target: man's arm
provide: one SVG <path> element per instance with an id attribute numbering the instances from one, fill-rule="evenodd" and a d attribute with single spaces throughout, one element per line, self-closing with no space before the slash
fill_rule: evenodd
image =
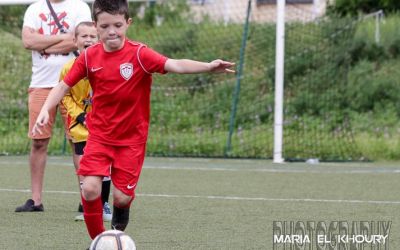
<path id="1" fill-rule="evenodd" d="M 187 59 L 168 59 L 166 62 L 164 67 L 166 71 L 173 73 L 185 74 L 202 73 L 206 72 L 229 73 L 234 73 L 235 71 L 231 69 L 235 64 L 230 62 L 225 61 L 218 59 L 213 61 L 209 63 L 196 61 Z"/>
<path id="2" fill-rule="evenodd" d="M 67 53 L 74 50 L 75 46 L 73 40 L 73 34 L 69 33 L 56 35 L 46 35 L 40 34 L 36 31 L 30 27 L 24 26 L 22 30 L 22 40 L 23 44 L 26 49 L 40 51 L 44 50 L 48 53 L 47 49 L 52 49 L 53 45 L 56 49 L 50 53 Z M 64 48 L 64 47 L 67 49 L 62 50 L 61 47 Z"/>
<path id="3" fill-rule="evenodd" d="M 74 51 L 78 49 L 75 44 L 76 43 L 69 41 L 71 40 L 65 40 L 61 42 L 53 45 L 45 49 L 45 52 L 48 54 L 53 54 L 60 53 L 58 54 L 68 53 Z"/>
<path id="4" fill-rule="evenodd" d="M 32 135 L 42 134 L 42 132 L 41 128 L 49 122 L 49 110 L 57 106 L 66 93 L 70 90 L 70 87 L 63 81 L 62 81 L 51 90 L 38 116 L 34 126 L 32 130 Z"/>

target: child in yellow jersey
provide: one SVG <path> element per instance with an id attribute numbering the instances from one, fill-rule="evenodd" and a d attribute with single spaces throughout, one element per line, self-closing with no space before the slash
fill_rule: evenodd
<path id="1" fill-rule="evenodd" d="M 69 129 L 73 144 L 75 153 L 81 157 L 82 156 L 88 135 L 88 130 L 85 123 L 86 113 L 91 112 L 91 102 L 92 90 L 89 82 L 87 78 L 83 79 L 68 92 L 62 100 L 62 103 L 68 111 L 68 119 Z M 81 22 L 76 26 L 75 33 L 75 43 L 81 53 L 86 48 L 98 42 L 97 31 L 92 22 Z M 107 221 L 111 221 L 112 215 L 108 201 L 110 190 L 111 181 L 109 177 L 105 177 L 103 180 L 102 189 L 103 215 L 103 220 Z M 65 76 L 71 68 L 74 63 L 75 59 L 73 59 L 65 64 L 61 71 L 60 80 L 63 80 Z M 84 219 L 82 214 L 75 217 L 75 220 L 79 220 L 83 221 Z M 78 211 L 82 213 L 83 211 L 81 204 L 80 203 Z M 78 175 L 80 187 L 82 183 L 82 178 Z"/>

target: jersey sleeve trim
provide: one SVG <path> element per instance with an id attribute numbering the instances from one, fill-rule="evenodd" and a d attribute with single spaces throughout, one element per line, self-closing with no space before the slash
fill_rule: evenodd
<path id="1" fill-rule="evenodd" d="M 150 72 L 145 69 L 141 61 L 140 56 L 140 50 L 144 47 L 145 47 L 144 45 L 140 45 L 140 46 L 137 51 L 137 55 L 138 61 L 140 65 L 143 70 L 144 71 L 148 74 L 152 74 Z"/>
<path id="2" fill-rule="evenodd" d="M 85 61 L 86 69 L 86 76 L 88 79 L 89 75 L 89 72 L 87 60 L 87 50 L 88 48 L 84 50 Z"/>

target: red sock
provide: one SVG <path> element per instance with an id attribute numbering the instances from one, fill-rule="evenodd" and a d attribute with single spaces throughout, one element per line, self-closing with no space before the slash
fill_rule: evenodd
<path id="1" fill-rule="evenodd" d="M 93 239 L 98 235 L 105 231 L 103 220 L 102 215 L 103 217 L 103 208 L 102 203 L 101 196 L 100 196 L 94 200 L 90 201 L 85 200 L 82 196 L 81 196 L 84 213 L 84 217 L 87 229 L 90 236 Z"/>

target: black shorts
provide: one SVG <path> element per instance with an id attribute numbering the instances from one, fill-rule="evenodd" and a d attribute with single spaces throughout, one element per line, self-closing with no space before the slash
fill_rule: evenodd
<path id="1" fill-rule="evenodd" d="M 86 141 L 84 141 L 82 142 L 74 143 L 74 150 L 76 155 L 83 155 L 84 153 L 84 149 L 86 145 Z"/>

